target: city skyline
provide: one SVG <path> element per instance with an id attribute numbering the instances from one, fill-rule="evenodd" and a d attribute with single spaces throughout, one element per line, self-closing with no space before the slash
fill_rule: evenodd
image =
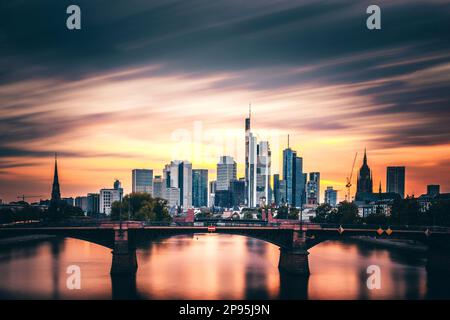
<path id="1" fill-rule="evenodd" d="M 448 132 L 450 48 L 445 30 L 450 28 L 445 1 L 380 1 L 389 28 L 373 32 L 365 28 L 367 1 L 344 1 L 327 4 L 307 1 L 279 1 L 276 6 L 265 0 L 240 3 L 233 1 L 199 1 L 191 5 L 178 1 L 145 3 L 134 1 L 119 9 L 90 4 L 83 18 L 83 29 L 72 32 L 64 29 L 65 11 L 46 0 L 42 4 L 11 1 L 7 8 L 11 17 L 21 16 L 21 23 L 7 20 L 3 31 L 11 37 L 0 39 L 3 46 L 0 86 L 0 198 L 11 202 L 20 194 L 50 193 L 52 169 L 49 164 L 55 150 L 60 156 L 62 195 L 73 196 L 94 191 L 109 185 L 114 178 L 121 180 L 127 193 L 131 190 L 130 168 L 153 168 L 158 175 L 166 162 L 176 158 L 173 151 L 180 149 L 179 134 L 194 135 L 200 123 L 205 140 L 184 146 L 190 150 L 211 149 L 211 142 L 236 132 L 239 149 L 244 145 L 242 121 L 247 113 L 248 102 L 253 102 L 252 131 L 262 135 L 276 130 L 281 143 L 278 147 L 271 143 L 272 158 L 280 159 L 285 137 L 290 134 L 290 145 L 304 160 L 304 172 L 320 171 L 323 187 L 330 186 L 343 191 L 355 152 L 368 148 L 375 185 L 386 186 L 386 166 L 403 166 L 407 167 L 405 194 L 425 194 L 427 184 L 440 184 L 443 191 L 450 190 L 450 137 Z M 217 158 L 222 155 L 233 156 L 238 163 L 238 177 L 244 176 L 242 150 L 232 150 L 204 158 L 196 155 L 190 160 L 195 168 L 208 169 L 213 180 Z M 42 5 L 54 19 L 37 23 L 35 14 Z M 416 28 L 422 32 L 407 32 Z M 272 174 L 281 172 L 272 168 Z"/>
<path id="2" fill-rule="evenodd" d="M 133 182 L 135 178 L 135 171 L 144 171 L 151 172 L 152 176 L 154 172 L 158 172 L 158 169 L 150 168 L 142 168 L 138 169 L 134 169 L 130 169 L 130 173 L 131 177 L 129 190 L 121 187 L 122 180 L 114 177 L 114 189 L 116 188 L 116 184 L 119 183 L 120 187 L 124 194 L 135 192 L 140 192 L 138 191 L 133 191 Z M 177 160 L 175 159 L 170 161 L 170 165 L 166 164 L 165 167 L 160 170 L 162 174 L 160 175 L 155 175 L 155 179 L 161 179 L 162 175 L 164 175 L 164 171 L 167 170 L 167 167 L 174 163 L 179 164 L 185 162 L 188 164 L 190 169 L 192 173 L 195 171 L 205 171 L 208 178 L 210 173 L 209 169 L 193 167 L 189 161 L 183 160 Z M 304 172 L 303 175 L 318 175 L 318 182 L 324 186 L 319 188 L 320 192 L 318 198 L 323 197 L 324 201 L 317 200 L 317 203 L 325 203 L 326 193 L 327 189 L 331 187 L 331 191 L 333 187 L 332 185 L 324 185 L 322 181 L 327 181 L 320 178 L 320 172 L 315 172 Z M 56 179 L 59 191 L 59 176 L 56 165 L 57 153 L 54 154 L 53 173 L 52 177 L 53 183 L 52 190 L 48 199 L 54 198 L 53 196 L 55 185 L 55 179 Z M 62 198 L 75 198 L 97 192 L 95 189 L 94 191 L 82 192 L 80 194 L 76 194 L 64 195 L 64 197 L 60 196 Z M 347 200 L 346 195 L 341 189 L 337 190 L 333 189 L 338 195 L 336 200 L 341 201 Z M 428 183 L 424 186 L 425 190 L 422 194 L 428 194 L 430 186 L 434 186 L 436 185 L 441 189 L 441 184 Z M 271 176 L 270 185 L 271 189 L 274 189 L 274 175 L 281 177 L 283 177 L 283 174 L 276 173 Z M 371 190 L 375 193 L 379 192 L 382 188 L 381 179 L 379 185 L 380 186 L 372 185 Z M 352 201 L 356 195 L 357 185 L 357 179 L 359 178 L 355 177 L 352 189 L 355 189 L 354 193 L 352 193 Z M 361 162 L 363 168 L 367 161 L 367 152 L 365 148 L 362 162 Z M 230 159 L 234 162 L 233 157 L 227 156 L 221 156 L 217 164 L 216 165 L 220 164 L 226 158 Z M 207 182 L 208 186 L 211 182 L 217 183 L 217 175 L 210 179 L 207 178 Z M 12 198 L 14 199 L 10 201 L 16 201 L 26 194 L 22 193 Z M 389 175 L 389 169 L 393 168 L 392 166 L 385 166 L 385 174 Z M 235 181 L 241 179 L 245 180 L 246 177 L 237 175 Z M 293 151 L 292 150 L 289 145 L 286 149 L 283 149 L 283 154 L 287 150 Z M 147 193 L 152 194 L 153 191 L 149 189 L 148 191 L 141 191 Z M 193 184 L 192 176 L 189 180 L 188 184 Z M 101 194 L 102 189 L 109 189 L 104 186 L 99 189 Z M 47 199 L 45 195 L 41 196 L 41 200 Z M 401 168 L 405 169 L 404 165 L 395 167 L 396 168 Z M 383 191 L 389 192 L 387 185 Z M 305 188 L 310 181 L 306 179 Z M 356 176 L 358 173 L 358 167 L 353 171 L 356 171 Z M 369 174 L 372 176 L 373 170 L 370 170 Z M 212 190 L 208 190 L 208 198 L 211 191 Z M 419 196 L 420 194 L 411 194 L 414 196 Z M 273 197 L 275 195 L 272 195 L 272 201 L 275 201 Z M 405 196 L 412 196 L 409 194 L 405 194 Z M 387 177 L 385 180 L 386 184 L 387 184 Z M 405 179 L 404 183 L 406 184 L 407 180 Z M 36 198 L 34 195 L 32 198 Z M 193 199 L 191 196 L 191 202 Z M 1 199 L 4 201 L 6 199 Z M 154 181 L 152 178 L 152 182 Z M 162 180 L 163 182 L 166 180 Z M 444 189 L 444 193 L 446 192 Z"/>

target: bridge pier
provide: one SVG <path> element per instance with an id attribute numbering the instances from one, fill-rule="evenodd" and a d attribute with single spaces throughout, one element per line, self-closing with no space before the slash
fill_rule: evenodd
<path id="1" fill-rule="evenodd" d="M 308 276 L 310 274 L 309 265 L 309 260 L 308 258 L 309 252 L 305 250 L 300 249 L 280 248 L 280 253 L 279 264 L 278 266 L 280 270 L 285 271 L 292 274 Z"/>
<path id="2" fill-rule="evenodd" d="M 128 238 L 128 230 L 114 230 L 115 234 L 114 243 L 114 248 L 112 252 L 112 263 L 110 273 L 113 275 L 120 275 L 127 274 L 134 275 L 137 270 L 137 263 L 136 252 L 135 248 L 131 247 Z"/>
<path id="3" fill-rule="evenodd" d="M 302 231 L 293 230 L 292 247 L 280 247 L 279 270 L 298 275 L 309 276 L 310 272 L 309 267 L 309 261 L 308 257 L 309 253 L 306 248 L 306 233 Z"/>
<path id="4" fill-rule="evenodd" d="M 429 248 L 428 252 L 427 253 L 427 263 L 426 268 L 428 273 L 439 273 L 437 274 L 443 273 L 448 274 L 450 271 L 450 254 L 448 250 Z"/>

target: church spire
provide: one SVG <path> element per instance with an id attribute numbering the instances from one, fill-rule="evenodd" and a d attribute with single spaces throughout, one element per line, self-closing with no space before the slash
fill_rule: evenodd
<path id="1" fill-rule="evenodd" d="M 367 164 L 367 160 L 366 149 L 365 147 L 364 154 L 363 164 Z"/>
<path id="2" fill-rule="evenodd" d="M 54 171 L 54 175 L 52 188 L 51 201 L 53 203 L 58 203 L 61 199 L 59 182 L 57 164 L 57 154 L 55 153 Z"/>

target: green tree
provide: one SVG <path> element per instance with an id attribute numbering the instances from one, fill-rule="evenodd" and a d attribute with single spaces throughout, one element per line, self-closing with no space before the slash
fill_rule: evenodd
<path id="1" fill-rule="evenodd" d="M 420 205 L 416 198 L 412 197 L 404 199 L 395 200 L 392 206 L 391 216 L 392 222 L 396 224 L 409 225 L 414 225 L 427 224 L 431 221 L 427 221 L 428 215 L 423 214 L 420 209 Z"/>
<path id="2" fill-rule="evenodd" d="M 287 219 L 289 214 L 289 210 L 287 206 L 285 205 L 278 207 L 276 218 L 279 219 Z"/>
<path id="3" fill-rule="evenodd" d="M 450 226 L 450 201 L 438 200 L 432 203 L 428 212 L 427 211 L 428 219 L 433 225 L 446 226 Z"/>
<path id="4" fill-rule="evenodd" d="M 121 203 L 117 201 L 112 204 L 111 220 L 119 220 L 120 216 L 120 212 L 122 212 L 121 216 L 123 220 L 128 220 L 129 217 L 132 220 L 166 222 L 171 221 L 171 217 L 167 209 L 167 201 L 160 198 L 154 198 L 150 195 L 145 193 L 132 193 L 125 196 Z"/>
<path id="5" fill-rule="evenodd" d="M 381 225 L 387 225 L 388 223 L 388 217 L 382 212 L 377 210 L 375 213 L 371 214 L 364 218 L 364 222 L 368 223 L 366 224 Z"/>
<path id="6" fill-rule="evenodd" d="M 354 224 L 360 222 L 360 218 L 358 212 L 358 208 L 355 203 L 350 203 L 346 201 L 342 202 L 338 205 L 337 215 L 340 220 L 339 222 L 343 224 Z"/>
<path id="7" fill-rule="evenodd" d="M 293 207 L 291 207 L 289 211 L 288 218 L 288 219 L 295 220 L 299 220 L 299 210 L 297 208 Z"/>
<path id="8" fill-rule="evenodd" d="M 319 223 L 323 223 L 328 222 L 329 216 L 333 210 L 333 209 L 330 204 L 326 203 L 325 203 L 318 206 L 315 211 L 316 213 L 315 217 L 310 218 L 311 222 Z"/>
<path id="9" fill-rule="evenodd" d="M 250 211 L 245 211 L 244 214 L 243 219 L 246 220 L 252 220 L 253 218 L 253 216 L 254 212 Z"/>

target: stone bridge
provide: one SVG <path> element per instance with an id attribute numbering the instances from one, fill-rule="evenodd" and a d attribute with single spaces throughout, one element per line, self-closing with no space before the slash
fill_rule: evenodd
<path id="1" fill-rule="evenodd" d="M 136 245 L 144 241 L 171 237 L 178 235 L 184 235 L 213 232 L 217 233 L 241 235 L 258 239 L 272 243 L 280 248 L 279 269 L 285 271 L 296 274 L 309 275 L 308 249 L 324 241 L 342 239 L 357 236 L 370 236 L 379 238 L 400 239 L 410 239 L 420 241 L 428 246 L 428 261 L 427 268 L 439 271 L 450 271 L 450 229 L 442 228 L 420 227 L 411 228 L 403 227 L 395 227 L 347 226 L 335 225 L 290 223 L 286 224 L 252 223 L 211 223 L 206 222 L 201 225 L 190 223 L 179 225 L 148 225 L 138 222 L 110 223 L 60 225 L 56 226 L 36 224 L 5 226 L 0 227 L 0 238 L 4 238 L 34 234 L 41 234 L 80 239 L 101 245 L 112 249 L 112 257 L 111 274 L 135 274 L 137 270 Z"/>

